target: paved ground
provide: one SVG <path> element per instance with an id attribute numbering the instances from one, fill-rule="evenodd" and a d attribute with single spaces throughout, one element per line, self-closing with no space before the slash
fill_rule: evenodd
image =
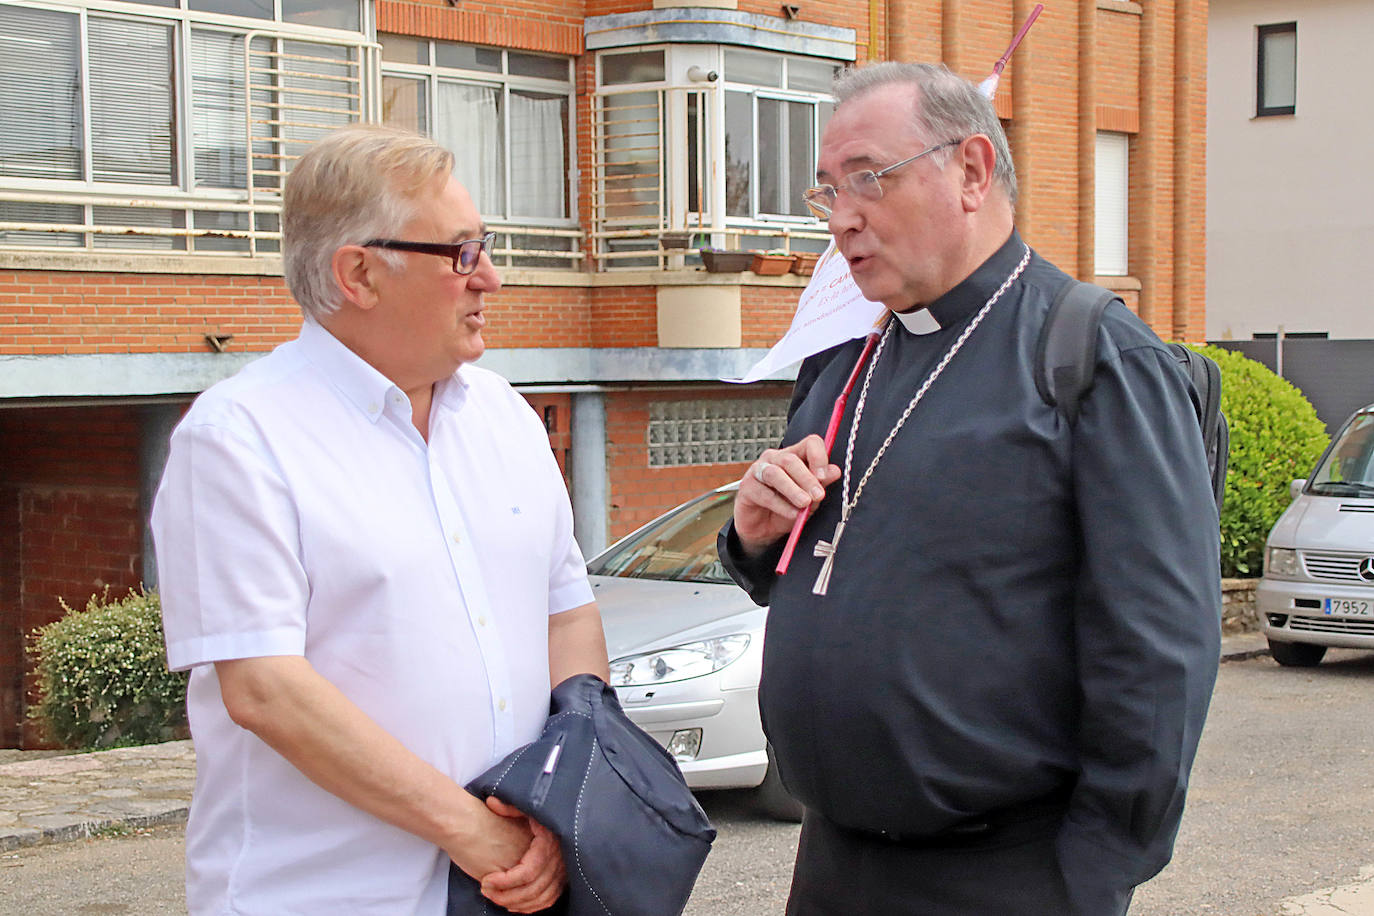
<path id="1" fill-rule="evenodd" d="M 158 745 L 81 754 L 42 751 L 0 751 L 0 851 L 100 834 L 104 831 L 142 827 L 185 820 L 195 775 L 194 751 L 189 740 Z M 1233 660 L 1264 653 L 1264 639 L 1255 632 L 1225 637 L 1222 656 Z"/>
<path id="2" fill-rule="evenodd" d="M 165 865 L 180 862 L 181 822 L 185 817 L 194 780 L 194 752 L 189 741 L 75 755 L 36 752 L 0 751 L 0 883 L 33 870 L 28 861 L 45 847 L 44 855 L 90 883 L 102 874 L 111 882 L 135 880 L 145 892 L 155 882 L 167 883 L 166 900 L 179 899 L 179 868 Z M 729 904 L 741 896 L 740 884 L 768 884 L 771 898 L 785 899 L 790 852 L 775 850 L 776 855 L 760 857 L 783 863 L 771 871 L 758 861 L 743 882 L 740 874 L 716 876 L 704 872 L 689 909 L 690 913 L 745 913 Z M 1374 868 L 1367 868 L 1353 882 L 1282 902 L 1282 916 L 1374 916 Z M 732 817 L 727 792 L 708 806 L 722 828 L 717 853 L 724 853 L 731 842 L 745 843 L 765 828 L 746 816 Z M 1231 661 L 1264 654 L 1264 641 L 1258 634 L 1243 634 L 1225 639 L 1223 656 Z M 87 899 L 105 902 L 85 904 L 80 913 L 114 913 L 135 911 L 114 901 L 122 899 L 112 883 L 109 894 L 93 889 Z M 45 916 L 50 911 L 34 904 L 55 892 L 25 885 L 31 902 L 24 909 L 25 916 Z M 778 832 L 775 826 L 766 839 L 771 843 L 795 843 L 795 828 Z M 98 857 L 115 839 L 123 851 L 107 863 Z M 56 843 L 85 837 L 97 838 L 91 843 Z M 60 868 L 47 877 L 65 884 Z M 0 912 L 13 912 L 1 904 Z"/>
<path id="3" fill-rule="evenodd" d="M 104 831 L 185 820 L 195 776 L 194 751 L 189 740 L 156 745 L 63 756 L 45 755 L 0 765 L 0 851 L 97 834 Z"/>

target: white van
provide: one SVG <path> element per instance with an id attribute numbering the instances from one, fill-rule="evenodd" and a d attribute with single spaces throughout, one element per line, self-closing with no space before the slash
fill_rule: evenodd
<path id="1" fill-rule="evenodd" d="M 1281 665 L 1308 667 L 1319 664 L 1329 646 L 1374 650 L 1374 407 L 1374 403 L 1355 412 L 1336 434 L 1308 480 L 1294 480 L 1290 487 L 1293 500 L 1273 528 L 1267 540 L 1263 575 L 1256 589 L 1257 610 L 1274 659 Z"/>

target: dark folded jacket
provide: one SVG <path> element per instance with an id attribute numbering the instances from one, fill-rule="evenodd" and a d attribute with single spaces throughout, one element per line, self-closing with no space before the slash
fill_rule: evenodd
<path id="1" fill-rule="evenodd" d="M 493 794 L 546 826 L 560 840 L 569 886 L 556 905 L 542 912 L 559 916 L 673 916 L 682 912 L 716 833 L 688 789 L 674 760 L 660 745 L 626 718 L 613 689 L 596 677 L 584 674 L 567 679 L 552 690 L 550 715 L 540 739 L 515 751 L 466 787 L 481 799 Z M 485 916 L 509 912 L 481 896 L 479 884 L 457 868 L 450 866 L 448 916 Z"/>

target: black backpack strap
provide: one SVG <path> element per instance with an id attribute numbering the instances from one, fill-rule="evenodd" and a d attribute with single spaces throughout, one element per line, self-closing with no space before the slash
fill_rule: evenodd
<path id="1" fill-rule="evenodd" d="M 1222 381 L 1220 367 L 1211 359 L 1179 343 L 1170 343 L 1166 345 L 1176 361 L 1188 376 L 1197 400 L 1195 407 L 1203 437 L 1204 446 L 1212 476 L 1214 496 L 1218 509 L 1222 508 L 1229 449 L 1229 430 L 1227 422 L 1220 409 L 1220 400 Z"/>
<path id="2" fill-rule="evenodd" d="M 1071 424 L 1076 422 L 1081 398 L 1092 388 L 1096 358 L 1098 330 L 1104 310 L 1117 296 L 1111 291 L 1093 284 L 1070 280 L 1058 293 L 1051 305 L 1037 341 L 1035 379 L 1037 390 L 1046 404 L 1059 410 Z"/>

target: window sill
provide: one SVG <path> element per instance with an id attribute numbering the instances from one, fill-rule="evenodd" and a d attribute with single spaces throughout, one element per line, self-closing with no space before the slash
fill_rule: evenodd
<path id="1" fill-rule="evenodd" d="M 53 270 L 121 273 L 137 273 L 282 276 L 282 261 L 280 255 L 261 255 L 254 257 L 238 254 L 214 255 L 167 252 L 150 253 L 131 251 L 74 249 L 70 251 L 0 249 L 0 268 L 27 270 Z"/>
<path id="2" fill-rule="evenodd" d="M 1141 281 L 1136 277 L 1124 275 L 1098 275 L 1093 279 L 1096 284 L 1114 292 L 1139 292 L 1142 288 Z"/>
<path id="3" fill-rule="evenodd" d="M 804 288 L 810 277 L 790 274 L 778 276 L 760 276 L 747 271 L 735 273 L 713 273 L 702 269 L 686 268 L 679 270 L 622 270 L 593 273 L 553 270 L 501 269 L 503 286 L 523 286 L 586 287 L 597 288 L 627 286 L 738 286 L 742 285 Z"/>

